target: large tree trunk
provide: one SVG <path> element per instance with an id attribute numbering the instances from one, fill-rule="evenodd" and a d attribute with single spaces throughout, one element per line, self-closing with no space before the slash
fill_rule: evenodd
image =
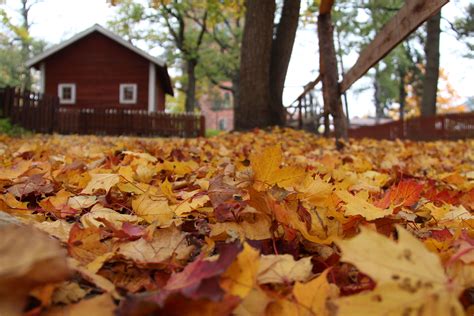
<path id="1" fill-rule="evenodd" d="M 270 68 L 272 44 L 273 26 L 275 7 L 275 0 L 246 0 L 246 8 L 245 25 L 243 35 L 241 50 L 240 87 L 239 103 L 235 111 L 235 128 L 240 130 L 249 129 L 256 127 L 267 127 L 273 125 L 275 121 L 274 114 L 271 107 L 270 80 Z"/>
<path id="2" fill-rule="evenodd" d="M 186 92 L 185 109 L 186 112 L 194 112 L 196 100 L 195 92 L 196 90 L 196 78 L 195 69 L 197 64 L 197 60 L 193 59 L 191 59 L 186 62 L 186 68 L 188 79 Z"/>
<path id="3" fill-rule="evenodd" d="M 282 100 L 285 80 L 294 44 L 299 18 L 300 4 L 301 0 L 285 0 L 283 5 L 281 17 L 277 27 L 276 34 L 272 44 L 272 50 L 270 74 L 270 83 L 271 103 L 274 114 L 273 116 L 276 120 L 273 124 L 282 125 L 286 122 L 286 113 Z"/>
<path id="4" fill-rule="evenodd" d="M 425 70 L 425 77 L 423 83 L 423 89 L 421 109 L 421 116 L 429 116 L 436 115 L 436 107 L 437 91 L 439 72 L 439 63 L 440 55 L 439 51 L 440 41 L 440 26 L 441 12 L 440 12 L 428 20 L 427 25 L 427 36 L 425 44 L 426 65 Z"/>
<path id="5" fill-rule="evenodd" d="M 328 13 L 320 14 L 318 18 L 318 36 L 320 56 L 320 73 L 322 77 L 324 108 L 329 109 L 333 118 L 335 136 L 336 138 L 336 144 L 339 149 L 342 145 L 341 139 L 347 139 L 347 122 L 342 108 L 342 104 L 340 96 L 338 80 L 338 70 L 336 54 L 334 44 L 333 26 L 331 19 L 331 12 Z"/>

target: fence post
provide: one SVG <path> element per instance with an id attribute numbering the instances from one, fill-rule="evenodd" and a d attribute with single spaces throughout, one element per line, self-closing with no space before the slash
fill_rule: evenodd
<path id="1" fill-rule="evenodd" d="M 302 108 L 302 99 L 299 99 L 298 102 L 298 128 L 301 129 L 302 129 L 303 125 Z"/>

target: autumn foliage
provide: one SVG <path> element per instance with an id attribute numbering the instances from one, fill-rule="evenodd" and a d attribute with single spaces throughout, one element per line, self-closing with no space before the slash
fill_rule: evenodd
<path id="1" fill-rule="evenodd" d="M 396 141 L 351 140 L 342 151 L 336 151 L 331 140 L 298 131 L 276 129 L 270 132 L 230 133 L 207 139 L 159 139 L 63 136 L 34 136 L 20 139 L 1 136 L 0 203 L 0 315 L 299 315 L 472 315 L 474 280 L 474 141 L 420 143 Z"/>

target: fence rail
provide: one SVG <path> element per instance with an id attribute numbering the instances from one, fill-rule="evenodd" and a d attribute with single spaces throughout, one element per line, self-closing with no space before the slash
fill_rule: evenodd
<path id="1" fill-rule="evenodd" d="M 434 140 L 454 140 L 459 139 L 474 138 L 474 112 L 469 113 L 449 114 L 428 117 L 420 117 L 411 119 L 404 121 L 397 121 L 371 126 L 366 126 L 349 129 L 349 136 L 353 138 L 361 138 L 388 139 L 393 140 L 398 138 L 402 139 L 419 140 L 423 141 Z"/>
<path id="2" fill-rule="evenodd" d="M 149 113 L 145 110 L 110 108 L 82 108 L 60 107 L 58 98 L 13 88 L 2 88 L 0 92 L 0 107 L 2 111 L 2 116 L 10 118 L 11 122 L 35 132 L 48 133 L 57 132 L 63 134 L 133 135 L 144 136 L 169 136 L 192 137 L 204 136 L 205 130 L 204 116 L 186 113 L 175 114 L 162 112 Z"/>

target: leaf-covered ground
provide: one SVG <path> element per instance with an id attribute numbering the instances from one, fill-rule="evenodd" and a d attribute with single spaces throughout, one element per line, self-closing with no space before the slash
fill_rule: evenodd
<path id="1" fill-rule="evenodd" d="M 473 315 L 474 296 L 474 141 L 418 143 L 364 140 L 350 142 L 341 153 L 334 149 L 333 140 L 322 139 L 303 132 L 277 129 L 271 132 L 257 131 L 240 134 L 227 134 L 207 139 L 156 139 L 62 136 L 33 136 L 21 139 L 0 136 L 0 300 L 1 315 L 168 315 Z"/>

